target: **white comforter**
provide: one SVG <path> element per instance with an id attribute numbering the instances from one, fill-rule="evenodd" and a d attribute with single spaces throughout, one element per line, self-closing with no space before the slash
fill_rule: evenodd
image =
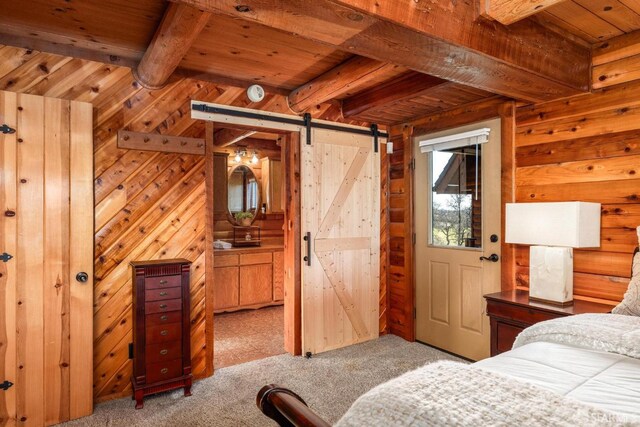
<path id="1" fill-rule="evenodd" d="M 613 315 L 573 316 L 571 323 L 561 319 L 550 321 L 525 331 L 518 339 L 517 348 L 503 355 L 471 365 L 442 362 L 429 365 L 378 386 L 358 399 L 344 417 L 338 422 L 338 426 L 407 426 L 411 425 L 440 426 L 513 426 L 517 425 L 538 426 L 567 426 L 640 425 L 640 367 L 636 352 L 640 347 L 635 330 L 640 330 L 640 318 L 620 319 Z"/>

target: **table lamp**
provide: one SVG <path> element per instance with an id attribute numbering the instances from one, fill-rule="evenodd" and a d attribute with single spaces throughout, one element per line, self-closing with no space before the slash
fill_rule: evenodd
<path id="1" fill-rule="evenodd" d="M 571 305 L 573 301 L 573 248 L 595 248 L 600 246 L 600 229 L 601 207 L 600 203 L 574 202 L 557 202 L 553 203 L 506 203 L 506 243 L 532 245 L 530 251 L 529 298 L 559 305 Z"/>

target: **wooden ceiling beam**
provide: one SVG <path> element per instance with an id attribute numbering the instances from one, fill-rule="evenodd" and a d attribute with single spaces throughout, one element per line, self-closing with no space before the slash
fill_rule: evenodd
<path id="1" fill-rule="evenodd" d="M 353 90 L 354 87 L 374 80 L 387 73 L 395 67 L 395 65 L 360 56 L 355 56 L 296 89 L 291 92 L 287 98 L 290 108 L 297 113 L 301 113 L 321 103 L 343 96 Z"/>
<path id="2" fill-rule="evenodd" d="M 217 130 L 214 134 L 214 144 L 218 147 L 226 147 L 234 144 L 242 140 L 251 136 L 257 132 L 243 129 L 225 128 Z"/>
<path id="3" fill-rule="evenodd" d="M 162 20 L 138 67 L 134 71 L 134 77 L 142 86 L 148 89 L 157 89 L 163 87 L 177 68 L 186 52 L 208 22 L 211 14 L 185 4 L 175 3 L 169 3 Z"/>
<path id="4" fill-rule="evenodd" d="M 378 107 L 400 101 L 416 98 L 423 95 L 433 88 L 450 82 L 439 78 L 416 72 L 408 72 L 399 78 L 391 80 L 373 88 L 364 91 L 343 100 L 342 107 L 343 116 L 346 118 L 355 116 Z"/>
<path id="5" fill-rule="evenodd" d="M 551 6 L 561 3 L 566 0 L 478 0 L 480 4 L 480 11 L 481 15 L 499 22 L 505 25 L 509 25 L 542 11 Z"/>
<path id="6" fill-rule="evenodd" d="M 474 2 L 465 1 L 451 2 L 407 2 L 403 0 L 389 0 L 374 2 L 367 0 L 319 0 L 311 2 L 301 2 L 297 0 L 243 0 L 244 9 L 236 10 L 237 0 L 175 0 L 215 13 L 220 13 L 255 22 L 366 57 L 403 66 L 430 75 L 517 99 L 539 102 L 585 93 L 589 90 L 590 72 L 590 50 L 547 30 L 541 25 L 530 20 L 521 21 L 509 27 L 477 17 Z"/>

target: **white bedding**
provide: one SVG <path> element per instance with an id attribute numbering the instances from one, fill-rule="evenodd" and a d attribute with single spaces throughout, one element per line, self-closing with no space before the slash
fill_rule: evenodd
<path id="1" fill-rule="evenodd" d="M 546 342 L 535 342 L 517 348 L 492 358 L 477 362 L 474 366 L 514 377 L 576 400 L 607 410 L 623 414 L 640 416 L 640 360 L 617 354 Z"/>
<path id="2" fill-rule="evenodd" d="M 474 427 L 487 425 L 496 426 L 526 425 L 531 426 L 640 426 L 640 319 L 627 316 L 585 314 L 541 322 L 523 331 L 510 352 L 470 365 L 442 362 L 430 364 L 378 386 L 359 398 L 339 422 L 338 426 L 415 426 L 419 425 L 438 426 L 456 425 Z"/>

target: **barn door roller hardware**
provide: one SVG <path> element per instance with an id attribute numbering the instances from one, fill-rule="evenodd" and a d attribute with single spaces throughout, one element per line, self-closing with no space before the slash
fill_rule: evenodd
<path id="1" fill-rule="evenodd" d="M 15 133 L 15 129 L 10 127 L 6 124 L 2 124 L 0 127 L 0 132 L 3 134 L 11 134 Z"/>
<path id="2" fill-rule="evenodd" d="M 6 380 L 2 383 L 0 383 L 0 389 L 4 390 L 2 391 L 7 391 L 10 387 L 14 385 L 13 383 L 7 380 Z"/>
<path id="3" fill-rule="evenodd" d="M 301 118 L 277 117 L 250 111 L 242 111 L 219 107 L 215 107 L 204 104 L 192 104 L 192 110 L 208 113 L 226 115 L 236 117 L 247 118 L 276 123 L 298 125 L 307 129 L 306 144 L 311 145 L 311 128 L 330 130 L 362 135 L 369 135 L 373 137 L 374 149 L 378 153 L 378 137 L 388 138 L 388 133 L 384 132 L 379 132 L 377 124 L 372 125 L 370 129 L 353 128 L 344 125 L 313 121 L 311 115 L 307 113 Z"/>
<path id="4" fill-rule="evenodd" d="M 5 252 L 0 255 L 0 260 L 6 263 L 7 262 L 11 259 L 13 258 L 13 256 Z"/>

